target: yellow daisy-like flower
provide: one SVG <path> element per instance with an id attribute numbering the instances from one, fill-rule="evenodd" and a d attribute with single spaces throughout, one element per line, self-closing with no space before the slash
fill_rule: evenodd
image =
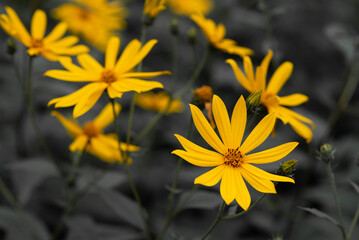
<path id="1" fill-rule="evenodd" d="M 119 150 L 120 146 L 122 151 L 128 152 L 139 151 L 140 147 L 132 145 L 128 145 L 124 143 L 119 144 L 115 134 L 104 134 L 102 130 L 114 121 L 113 107 L 112 104 L 107 104 L 98 116 L 92 121 L 86 122 L 82 127 L 75 120 L 66 118 L 58 112 L 54 111 L 52 113 L 62 124 L 70 135 L 74 140 L 69 147 L 71 152 L 79 151 L 81 152 L 86 151 L 104 161 L 112 163 L 115 162 L 123 162 L 123 158 Z M 115 104 L 115 110 L 117 114 L 120 112 L 120 104 Z M 132 159 L 128 159 L 130 163 Z"/>
<path id="2" fill-rule="evenodd" d="M 206 142 L 216 151 L 208 150 L 193 143 L 180 135 L 175 135 L 185 150 L 174 150 L 172 153 L 177 155 L 192 164 L 202 167 L 216 167 L 195 179 L 194 183 L 208 186 L 212 186 L 216 184 L 221 180 L 220 193 L 224 201 L 229 204 L 235 199 L 240 206 L 246 211 L 250 205 L 251 198 L 243 178 L 253 187 L 257 190 L 264 193 L 276 193 L 275 187 L 272 181 L 285 182 L 290 182 L 295 183 L 293 179 L 287 177 L 271 174 L 256 167 L 252 164 L 261 164 L 270 163 L 281 159 L 291 152 L 297 146 L 298 142 L 291 142 L 263 151 L 255 153 L 250 152 L 264 142 L 269 135 L 275 123 L 275 114 L 270 114 L 263 118 L 248 136 L 242 144 L 242 139 L 244 134 L 247 118 L 247 112 L 244 98 L 241 95 L 234 108 L 230 121 L 227 110 L 223 102 L 218 96 L 214 95 L 212 100 L 214 117 L 221 139 L 217 135 L 200 110 L 195 105 L 190 105 L 191 110 L 194 123 L 198 131 Z"/>
<path id="3" fill-rule="evenodd" d="M 170 97 L 166 92 L 162 91 L 157 93 L 151 92 L 139 94 L 136 95 L 135 100 L 136 104 L 142 108 L 146 110 L 150 110 L 158 112 L 164 112 L 170 100 Z M 179 99 L 175 99 L 174 101 L 173 99 L 169 108 L 166 113 L 166 114 L 177 113 L 182 112 L 184 108 L 183 102 Z"/>
<path id="4" fill-rule="evenodd" d="M 151 18 L 155 18 L 160 12 L 166 9 L 165 3 L 166 5 L 167 0 L 145 0 L 144 10 L 144 14 L 150 16 Z"/>
<path id="5" fill-rule="evenodd" d="M 189 15 L 197 13 L 201 13 L 205 15 L 206 15 L 212 10 L 213 6 L 212 0 L 168 0 L 167 2 L 171 9 L 175 14 L 184 15 Z"/>
<path id="6" fill-rule="evenodd" d="M 74 106 L 73 117 L 76 118 L 87 112 L 97 101 L 101 97 L 102 93 L 106 90 L 110 98 L 121 98 L 122 94 L 130 91 L 143 92 L 151 90 L 155 88 L 164 88 L 161 83 L 154 81 L 146 81 L 138 78 L 150 78 L 165 74 L 170 74 L 170 71 L 148 72 L 134 72 L 135 66 L 139 64 L 152 48 L 156 44 L 157 40 L 151 40 L 143 46 L 137 39 L 133 40 L 127 45 L 119 59 L 116 61 L 120 45 L 120 39 L 116 37 L 112 37 L 109 42 L 107 47 L 104 67 L 98 63 L 95 59 L 88 54 L 82 54 L 76 57 L 81 67 L 72 63 L 71 58 L 60 58 L 60 62 L 66 70 L 49 70 L 43 75 L 62 80 L 76 82 L 91 82 L 77 91 L 69 95 L 51 100 L 48 105 L 55 104 L 55 107 L 65 107 Z"/>
<path id="7" fill-rule="evenodd" d="M 47 17 L 45 12 L 41 10 L 36 10 L 32 18 L 31 27 L 31 35 L 26 29 L 16 13 L 11 7 L 5 7 L 7 14 L 0 14 L 0 25 L 6 33 L 13 37 L 22 43 L 28 48 L 27 53 L 31 56 L 36 56 L 41 55 L 51 61 L 56 61 L 61 56 L 76 55 L 90 51 L 87 46 L 81 45 L 73 46 L 78 42 L 78 38 L 74 36 L 68 36 L 61 39 L 61 38 L 65 33 L 67 29 L 67 25 L 63 23 L 58 24 L 52 31 L 52 32 L 45 37 L 45 33 L 47 24 Z"/>
<path id="8" fill-rule="evenodd" d="M 106 0 L 72 0 L 76 3 L 68 3 L 60 6 L 52 11 L 52 16 L 55 18 L 67 23 L 71 32 L 82 37 L 91 44 L 102 51 L 105 51 L 107 43 L 116 31 L 126 28 L 126 23 L 124 19 L 127 15 L 127 9 L 118 1 L 114 1 L 110 2 Z"/>
<path id="9" fill-rule="evenodd" d="M 211 45 L 216 48 L 222 51 L 230 54 L 234 54 L 238 55 L 242 57 L 253 54 L 253 52 L 251 49 L 237 45 L 236 41 L 229 39 L 225 38 L 226 31 L 225 26 L 221 23 L 217 25 L 213 20 L 205 18 L 202 14 L 198 14 L 191 15 L 191 19 L 199 26 Z"/>
<path id="10" fill-rule="evenodd" d="M 252 93 L 255 92 L 262 91 L 260 102 L 267 108 L 269 113 L 275 113 L 277 117 L 285 124 L 289 123 L 296 133 L 305 138 L 308 144 L 311 140 L 313 135 L 311 130 L 305 123 L 310 124 L 313 130 L 315 127 L 314 123 L 309 119 L 283 106 L 297 106 L 307 101 L 308 101 L 308 96 L 298 93 L 283 97 L 278 96 L 279 91 L 289 78 L 293 69 L 293 64 L 290 62 L 285 62 L 280 65 L 271 78 L 267 86 L 266 85 L 267 72 L 269 64 L 273 55 L 271 49 L 262 61 L 261 65 L 256 68 L 256 72 L 254 75 L 253 65 L 249 57 L 244 57 L 244 66 L 245 76 L 233 59 L 228 59 L 226 62 L 230 64 L 239 83 L 247 90 Z"/>

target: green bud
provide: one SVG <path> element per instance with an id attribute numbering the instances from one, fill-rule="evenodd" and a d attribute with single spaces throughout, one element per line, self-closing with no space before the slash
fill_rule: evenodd
<path id="1" fill-rule="evenodd" d="M 326 164 L 333 160 L 334 160 L 334 156 L 335 148 L 334 150 L 330 144 L 323 144 L 317 152 L 317 159 L 321 160 Z"/>
<path id="2" fill-rule="evenodd" d="M 6 42 L 6 49 L 7 53 L 11 55 L 15 54 L 15 53 L 17 50 L 16 44 L 14 40 L 12 38 L 8 38 Z"/>
<path id="3" fill-rule="evenodd" d="M 249 113 L 255 113 L 259 111 L 260 109 L 260 103 L 262 91 L 260 90 L 261 91 L 254 92 L 249 95 L 246 100 L 246 102 L 247 108 Z"/>
<path id="4" fill-rule="evenodd" d="M 173 35 L 177 35 L 178 33 L 178 29 L 179 23 L 177 19 L 175 18 L 173 18 L 170 23 L 170 30 Z"/>
<path id="5" fill-rule="evenodd" d="M 195 44 L 196 43 L 197 35 L 197 31 L 195 27 L 191 27 L 188 31 L 187 34 L 188 40 L 191 44 Z"/>
<path id="6" fill-rule="evenodd" d="M 277 171 L 278 176 L 279 175 L 286 176 L 290 176 L 295 169 L 294 168 L 297 162 L 297 160 L 292 159 L 294 160 L 289 160 L 281 164 Z"/>

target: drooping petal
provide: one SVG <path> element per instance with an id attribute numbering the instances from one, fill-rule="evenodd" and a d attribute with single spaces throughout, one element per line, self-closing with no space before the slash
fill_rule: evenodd
<path id="1" fill-rule="evenodd" d="M 43 10 L 37 9 L 39 10 L 36 10 L 32 18 L 31 27 L 31 34 L 33 38 L 34 39 L 39 40 L 43 39 L 44 36 L 46 31 L 47 22 L 47 18 L 46 14 Z"/>
<path id="2" fill-rule="evenodd" d="M 309 99 L 306 95 L 300 94 L 292 94 L 287 96 L 281 97 L 279 97 L 279 103 L 280 105 L 289 106 L 297 106 L 303 103 L 308 101 Z"/>
<path id="3" fill-rule="evenodd" d="M 145 79 L 155 77 L 162 75 L 169 75 L 172 73 L 169 71 L 159 71 L 155 72 L 130 72 L 122 74 L 121 77 L 126 78 L 143 78 Z"/>
<path id="4" fill-rule="evenodd" d="M 195 179 L 194 184 L 201 184 L 207 186 L 213 186 L 217 184 L 221 179 L 223 175 L 224 171 L 224 170 L 226 167 L 227 166 L 223 164 L 223 165 L 218 166 L 205 173 L 201 175 Z"/>
<path id="5" fill-rule="evenodd" d="M 315 128 L 315 124 L 308 118 L 307 118 L 300 114 L 296 113 L 296 112 L 284 107 L 278 107 L 279 114 L 286 115 L 293 118 L 298 120 L 309 124 L 312 128 L 313 129 Z"/>
<path id="6" fill-rule="evenodd" d="M 29 47 L 30 45 L 30 40 L 31 38 L 29 33 L 26 29 L 16 13 L 12 8 L 7 6 L 5 9 L 8 14 L 9 19 L 15 29 L 16 32 L 20 39 L 17 40 L 21 41 L 25 46 Z"/>
<path id="7" fill-rule="evenodd" d="M 113 69 L 115 66 L 120 45 L 120 39 L 117 37 L 113 37 L 109 40 L 106 51 L 105 66 L 106 69 Z"/>
<path id="8" fill-rule="evenodd" d="M 296 133 L 305 139 L 307 143 L 311 142 L 313 135 L 312 131 L 311 130 L 308 126 L 297 120 L 293 118 L 290 118 L 289 121 L 289 123 Z"/>
<path id="9" fill-rule="evenodd" d="M 190 104 L 191 111 L 194 123 L 198 131 L 206 142 L 212 147 L 220 153 L 225 154 L 227 150 L 227 149 L 218 137 L 217 135 L 207 120 L 202 113 L 199 108 L 194 105 Z"/>
<path id="10" fill-rule="evenodd" d="M 202 167 L 209 167 L 218 166 L 222 164 L 223 164 L 223 156 L 216 156 L 204 154 L 197 152 L 187 152 L 183 150 L 173 150 L 172 153 L 182 158 L 188 162 L 194 165 Z"/>
<path id="11" fill-rule="evenodd" d="M 289 78 L 291 76 L 293 69 L 293 65 L 292 63 L 287 61 L 287 62 L 282 63 L 279 67 L 275 72 L 271 78 L 269 82 L 268 86 L 266 90 L 269 93 L 276 95 Z"/>
<path id="12" fill-rule="evenodd" d="M 155 88 L 163 88 L 163 86 L 160 82 L 154 81 L 149 81 L 132 78 L 125 78 L 127 79 L 122 79 L 118 81 L 112 83 L 111 85 L 116 91 L 121 92 L 135 91 L 139 93 L 141 92 L 145 92 L 151 90 Z"/>
<path id="13" fill-rule="evenodd" d="M 231 123 L 232 132 L 233 140 L 233 148 L 236 148 L 240 146 L 242 141 L 243 136 L 245 129 L 247 118 L 247 113 L 246 104 L 244 99 L 242 95 L 237 102 L 235 106 L 232 114 Z"/>
<path id="14" fill-rule="evenodd" d="M 103 70 L 103 69 L 102 65 L 97 62 L 91 55 L 87 54 L 80 54 L 82 55 L 78 55 L 77 58 L 81 66 L 88 71 L 95 72 L 102 72 Z"/>
<path id="15" fill-rule="evenodd" d="M 245 210 L 247 210 L 250 205 L 251 201 L 251 197 L 247 187 L 244 181 L 240 171 L 237 170 L 234 172 L 235 176 L 235 184 L 237 184 L 238 192 L 236 198 L 235 198 L 238 204 Z"/>
<path id="16" fill-rule="evenodd" d="M 51 115 L 56 117 L 61 123 L 67 131 L 72 138 L 74 138 L 79 135 L 82 134 L 83 130 L 75 120 L 71 120 L 64 117 L 63 115 L 56 111 L 52 111 L 51 114 Z"/>
<path id="17" fill-rule="evenodd" d="M 111 163 L 115 161 L 116 159 L 116 155 L 118 155 L 118 150 L 109 146 L 97 138 L 92 138 L 91 141 L 91 153 L 100 158 L 100 159 Z"/>
<path id="18" fill-rule="evenodd" d="M 228 59 L 227 58 L 226 63 L 230 64 L 232 68 L 237 80 L 247 91 L 252 92 L 254 91 L 251 84 L 247 78 L 243 73 L 242 71 L 238 66 L 236 62 L 232 59 Z"/>
<path id="19" fill-rule="evenodd" d="M 86 146 L 88 143 L 89 138 L 85 134 L 81 134 L 71 143 L 69 147 L 70 151 L 75 152 L 76 150 L 81 152 L 85 150 Z"/>
<path id="20" fill-rule="evenodd" d="M 245 154 L 249 152 L 254 149 L 266 140 L 269 135 L 272 131 L 274 127 L 276 119 L 276 114 L 274 113 L 270 113 L 262 119 L 249 135 L 240 148 L 241 148 L 243 154 Z"/>
<path id="21" fill-rule="evenodd" d="M 260 164 L 264 164 L 274 162 L 279 160 L 288 155 L 298 144 L 298 142 L 289 142 L 273 148 L 259 152 L 248 155 L 245 157 L 244 161 L 248 163 Z"/>
<path id="22" fill-rule="evenodd" d="M 266 179 L 279 182 L 289 182 L 294 183 L 294 180 L 291 178 L 277 175 L 269 173 L 258 168 L 252 165 L 247 163 L 243 163 L 241 166 L 243 169 L 257 176 L 257 177 Z"/>
<path id="23" fill-rule="evenodd" d="M 47 44 L 55 41 L 62 37 L 66 32 L 67 28 L 67 24 L 63 22 L 57 24 L 54 28 L 43 40 L 44 43 Z"/>
<path id="24" fill-rule="evenodd" d="M 233 139 L 231 126 L 229 118 L 227 109 L 225 105 L 221 99 L 216 95 L 213 95 L 212 105 L 214 118 L 216 122 L 216 125 L 218 129 L 220 135 L 225 146 L 232 149 L 234 148 L 233 143 Z"/>
<path id="25" fill-rule="evenodd" d="M 110 124 L 114 121 L 114 116 L 113 107 L 111 103 L 110 103 L 106 105 L 100 113 L 93 121 L 93 122 L 97 128 L 101 131 Z M 121 107 L 120 104 L 116 103 L 115 104 L 115 109 L 116 115 L 118 115 L 120 111 Z"/>
<path id="26" fill-rule="evenodd" d="M 223 170 L 223 174 L 220 187 L 220 193 L 223 199 L 227 205 L 228 205 L 234 200 L 238 193 L 235 178 L 234 168 L 230 166 L 225 166 L 227 167 Z"/>
<path id="27" fill-rule="evenodd" d="M 275 187 L 273 183 L 269 180 L 265 178 L 261 178 L 257 176 L 246 170 L 242 169 L 241 173 L 245 180 L 254 188 L 258 191 L 264 193 L 276 193 Z"/>

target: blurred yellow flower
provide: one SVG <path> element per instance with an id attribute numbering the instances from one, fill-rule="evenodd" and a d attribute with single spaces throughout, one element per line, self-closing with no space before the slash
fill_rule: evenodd
<path id="1" fill-rule="evenodd" d="M 164 88 L 161 83 L 154 81 L 146 81 L 138 78 L 150 78 L 165 74 L 170 74 L 170 71 L 148 72 L 134 72 L 135 66 L 139 64 L 157 42 L 157 40 L 150 40 L 144 46 L 136 39 L 131 41 L 126 47 L 118 60 L 117 57 L 120 45 L 120 39 L 117 37 L 112 37 L 109 42 L 107 47 L 104 67 L 98 63 L 95 59 L 88 54 L 82 54 L 77 57 L 80 67 L 72 63 L 71 58 L 60 58 L 60 62 L 66 70 L 49 70 L 43 75 L 62 80 L 76 82 L 91 82 L 75 92 L 69 95 L 51 100 L 48 105 L 55 104 L 55 107 L 65 107 L 74 106 L 73 117 L 76 118 L 87 112 L 97 101 L 105 90 L 111 99 L 118 97 L 121 98 L 123 93 L 130 91 L 143 92 L 151 90 L 155 88 Z"/>
<path id="2" fill-rule="evenodd" d="M 108 103 L 98 116 L 92 121 L 87 122 L 81 127 L 78 122 L 72 119 L 68 119 L 58 112 L 54 111 L 52 113 L 62 124 L 70 135 L 74 140 L 69 147 L 71 152 L 79 151 L 81 152 L 86 151 L 104 161 L 112 163 L 115 162 L 123 162 L 123 158 L 119 148 L 122 151 L 128 152 L 139 151 L 139 146 L 130 145 L 123 143 L 119 144 L 115 134 L 104 134 L 103 131 L 106 127 L 114 121 L 113 105 Z M 117 114 L 120 112 L 120 105 L 116 103 L 115 106 L 115 110 Z M 133 160 L 128 159 L 128 164 Z"/>
<path id="3" fill-rule="evenodd" d="M 220 23 L 220 24 L 216 25 L 216 23 L 210 19 L 205 18 L 202 14 L 191 14 L 191 19 L 199 26 L 211 45 L 216 48 L 222 51 L 230 54 L 234 54 L 238 55 L 242 57 L 253 54 L 252 50 L 248 48 L 239 46 L 237 44 L 235 40 L 225 38 L 226 30 L 224 25 Z"/>
<path id="4" fill-rule="evenodd" d="M 60 6 L 52 11 L 52 16 L 56 19 L 58 19 L 67 23 L 71 32 L 84 38 L 89 43 L 102 51 L 104 51 L 109 40 L 117 31 L 125 28 L 126 26 L 124 19 L 127 15 L 127 9 L 118 1 L 96 0 L 86 1 L 88 0 L 72 0 L 76 3 L 68 3 Z"/>
<path id="5" fill-rule="evenodd" d="M 175 14 L 184 15 L 189 15 L 197 13 L 201 13 L 205 15 L 206 15 L 212 10 L 213 6 L 212 0 L 167 0 L 169 7 L 170 5 L 171 12 L 172 10 Z"/>
<path id="6" fill-rule="evenodd" d="M 151 18 L 155 18 L 160 12 L 166 9 L 165 3 L 166 5 L 167 0 L 145 0 L 144 10 L 144 14 L 150 16 Z"/>
<path id="7" fill-rule="evenodd" d="M 45 12 L 41 10 L 36 10 L 32 18 L 31 27 L 31 34 L 28 32 L 16 13 L 11 7 L 5 7 L 7 14 L 0 14 L 0 25 L 5 32 L 19 41 L 28 48 L 27 53 L 31 56 L 36 56 L 41 55 L 51 61 L 56 61 L 61 56 L 76 55 L 90 51 L 87 46 L 81 45 L 73 46 L 78 42 L 78 38 L 74 36 L 68 36 L 61 39 L 67 30 L 67 26 L 64 22 L 59 24 L 45 37 L 47 22 L 47 17 Z"/>
<path id="8" fill-rule="evenodd" d="M 221 139 L 217 135 L 200 110 L 195 105 L 190 105 L 194 123 L 198 131 L 206 142 L 216 151 L 209 150 L 201 147 L 193 143 L 180 135 L 175 135 L 185 150 L 174 150 L 172 153 L 177 155 L 192 164 L 202 167 L 216 167 L 195 179 L 194 183 L 209 186 L 213 186 L 221 180 L 220 193 L 224 201 L 229 204 L 235 199 L 240 206 L 246 211 L 250 205 L 251 198 L 247 187 L 243 178 L 253 187 L 258 191 L 265 193 L 276 193 L 273 181 L 294 183 L 293 179 L 287 177 L 271 174 L 260 169 L 252 165 L 270 163 L 281 159 L 291 152 L 297 146 L 298 142 L 289 142 L 273 148 L 259 152 L 247 154 L 264 142 L 269 135 L 275 123 L 275 114 L 270 114 L 263 118 L 248 136 L 242 144 L 247 118 L 247 112 L 244 98 L 241 95 L 234 108 L 231 120 L 230 121 L 226 107 L 223 102 L 218 96 L 214 95 L 213 100 L 213 113 Z"/>
<path id="9" fill-rule="evenodd" d="M 170 100 L 170 97 L 166 92 L 162 91 L 157 93 L 151 92 L 139 94 L 136 95 L 135 100 L 136 104 L 142 108 L 146 110 L 150 110 L 158 112 L 164 112 Z M 171 102 L 169 109 L 166 112 L 166 114 L 182 112 L 184 108 L 182 100 L 176 99 Z"/>
<path id="10" fill-rule="evenodd" d="M 252 93 L 258 91 L 262 91 L 260 102 L 267 108 L 269 113 L 273 113 L 285 124 L 289 123 L 297 134 L 306 139 L 308 144 L 311 140 L 313 135 L 311 129 L 303 123 L 310 124 L 313 130 L 315 126 L 311 120 L 283 106 L 297 106 L 309 100 L 308 97 L 298 93 L 283 97 L 278 96 L 279 91 L 289 78 L 293 69 L 293 64 L 289 61 L 282 63 L 272 76 L 267 87 L 266 84 L 267 73 L 269 64 L 273 55 L 271 49 L 263 60 L 260 66 L 257 67 L 255 75 L 251 60 L 248 56 L 244 58 L 244 69 L 246 76 L 244 74 L 233 59 L 228 59 L 226 62 L 230 64 L 239 83 L 247 90 Z"/>

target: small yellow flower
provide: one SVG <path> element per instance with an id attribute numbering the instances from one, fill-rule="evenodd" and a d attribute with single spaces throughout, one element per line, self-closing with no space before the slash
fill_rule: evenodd
<path id="1" fill-rule="evenodd" d="M 156 18 L 158 14 L 162 11 L 166 9 L 165 3 L 166 5 L 167 0 L 145 0 L 144 13 L 144 14 L 149 16 L 152 18 Z"/>
<path id="2" fill-rule="evenodd" d="M 176 14 L 183 15 L 189 15 L 197 13 L 201 13 L 205 15 L 206 15 L 212 10 L 213 6 L 212 0 L 168 0 L 168 4 L 173 12 Z"/>
<path id="3" fill-rule="evenodd" d="M 264 193 L 276 193 L 275 187 L 272 181 L 287 182 L 295 183 L 293 179 L 268 173 L 252 165 L 270 163 L 281 159 L 291 152 L 297 146 L 298 142 L 290 142 L 261 152 L 251 153 L 251 151 L 264 142 L 271 132 L 276 119 L 274 114 L 270 114 L 263 118 L 248 136 L 242 144 L 247 118 L 247 112 L 244 98 L 241 95 L 234 108 L 230 121 L 227 110 L 223 102 L 218 96 L 214 95 L 212 100 L 214 116 L 221 140 L 217 135 L 200 110 L 195 105 L 190 105 L 191 110 L 194 123 L 198 131 L 205 141 L 216 151 L 208 150 L 193 143 L 180 135 L 175 135 L 185 150 L 174 150 L 172 153 L 177 155 L 192 164 L 202 167 L 216 167 L 195 179 L 194 183 L 209 186 L 213 186 L 221 180 L 220 193 L 224 201 L 229 204 L 235 199 L 240 206 L 246 211 L 250 205 L 251 198 L 247 187 L 243 179 L 244 179 L 257 190 Z"/>
<path id="4" fill-rule="evenodd" d="M 152 92 L 137 94 L 135 100 L 137 105 L 146 110 L 150 110 L 158 112 L 164 112 L 170 100 L 170 97 L 166 92 L 162 91 L 157 93 Z M 169 109 L 166 112 L 166 114 L 177 113 L 182 112 L 184 108 L 182 100 L 176 99 L 171 102 Z"/>
<path id="5" fill-rule="evenodd" d="M 143 47 L 137 39 L 131 41 L 126 47 L 118 61 L 117 57 L 120 45 L 120 39 L 116 37 L 112 37 L 109 42 L 107 47 L 104 67 L 98 63 L 95 59 L 88 54 L 82 54 L 76 57 L 81 67 L 72 63 L 71 58 L 60 58 L 60 62 L 67 70 L 49 70 L 44 75 L 61 80 L 77 82 L 91 82 L 77 91 L 69 95 L 51 100 L 48 105 L 55 104 L 55 107 L 65 107 L 74 106 L 73 117 L 76 118 L 87 112 L 97 101 L 101 97 L 102 93 L 106 90 L 110 98 L 121 98 L 122 94 L 130 91 L 143 92 L 151 90 L 155 88 L 164 88 L 161 83 L 154 81 L 146 81 L 138 78 L 150 78 L 165 74 L 170 74 L 170 71 L 148 72 L 134 72 L 135 66 L 139 64 L 157 42 L 157 40 L 150 40 Z"/>
<path id="6" fill-rule="evenodd" d="M 191 19 L 199 26 L 211 45 L 216 48 L 222 51 L 230 54 L 234 54 L 238 55 L 242 57 L 253 54 L 252 50 L 248 48 L 239 46 L 237 44 L 235 40 L 225 38 L 226 32 L 225 26 L 221 23 L 217 25 L 213 20 L 205 18 L 202 14 L 191 14 Z"/>
<path id="7" fill-rule="evenodd" d="M 119 149 L 121 146 L 121 151 L 127 152 L 139 151 L 140 147 L 132 145 L 128 145 L 124 143 L 119 144 L 116 135 L 112 134 L 104 134 L 102 130 L 114 121 L 113 107 L 112 104 L 107 104 L 98 116 L 92 121 L 87 122 L 81 127 L 75 120 L 66 118 L 58 112 L 54 111 L 52 113 L 62 124 L 70 135 L 74 140 L 69 147 L 71 152 L 79 151 L 81 152 L 86 151 L 104 161 L 112 163 L 115 162 L 123 162 L 123 158 Z M 120 112 L 120 104 L 115 104 L 115 110 L 117 114 Z M 133 160 L 128 159 L 128 163 Z"/>
<path id="8" fill-rule="evenodd" d="M 81 45 L 73 46 L 78 42 L 78 38 L 74 36 L 70 36 L 60 39 L 65 33 L 67 29 L 67 25 L 63 23 L 58 24 L 52 31 L 52 32 L 45 37 L 45 34 L 47 22 L 47 17 L 45 12 L 41 10 L 36 10 L 32 18 L 31 27 L 31 35 L 26 29 L 16 13 L 11 7 L 5 7 L 7 14 L 0 14 L 0 25 L 6 33 L 18 40 L 28 48 L 27 53 L 31 56 L 36 56 L 41 55 L 51 61 L 57 61 L 60 56 L 71 56 L 90 51 L 87 46 Z"/>
<path id="9" fill-rule="evenodd" d="M 67 3 L 60 6 L 52 11 L 52 16 L 55 18 L 67 23 L 71 32 L 82 37 L 91 44 L 102 51 L 105 51 L 109 39 L 114 35 L 116 31 L 126 28 L 126 23 L 124 19 L 127 15 L 127 11 L 119 1 L 95 0 L 87 1 L 89 0 L 74 0 L 75 3 Z"/>
<path id="10" fill-rule="evenodd" d="M 280 65 L 271 78 L 267 86 L 266 85 L 267 72 L 269 64 L 273 55 L 271 49 L 263 60 L 260 66 L 256 67 L 256 73 L 254 74 L 253 66 L 250 57 L 244 57 L 244 70 L 246 75 L 245 76 L 233 59 L 228 59 L 226 62 L 230 64 L 237 79 L 245 89 L 252 93 L 258 91 L 262 91 L 260 102 L 267 108 L 269 113 L 275 113 L 277 117 L 285 124 L 289 123 L 296 133 L 306 139 L 308 144 L 311 140 L 313 135 L 311 129 L 303 123 L 310 124 L 313 130 L 315 126 L 311 120 L 283 106 L 297 106 L 309 100 L 308 97 L 298 93 L 283 97 L 279 97 L 278 93 L 291 75 L 293 68 L 293 64 L 290 62 L 285 62 Z"/>

